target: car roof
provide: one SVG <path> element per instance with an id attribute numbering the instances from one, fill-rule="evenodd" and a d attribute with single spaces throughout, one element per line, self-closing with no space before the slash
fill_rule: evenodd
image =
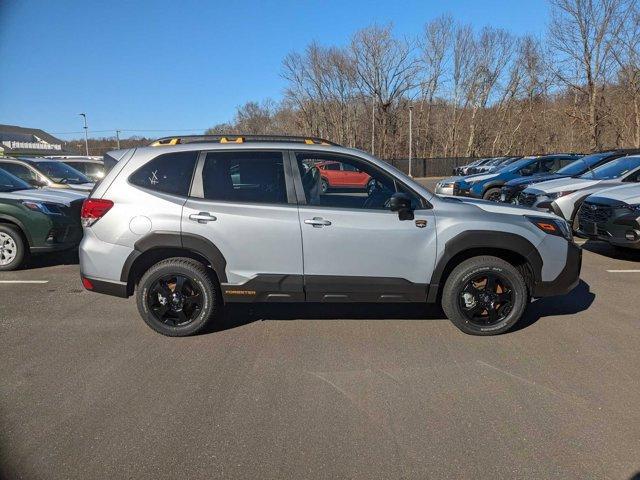
<path id="1" fill-rule="evenodd" d="M 247 151 L 256 150 L 287 150 L 312 151 L 320 153 L 353 155 L 360 156 L 365 155 L 369 157 L 367 153 L 358 149 L 326 144 L 307 144 L 283 141 L 281 142 L 262 142 L 240 143 L 225 143 L 197 142 L 165 146 L 157 146 L 137 147 L 135 152 L 148 153 L 156 152 L 157 155 L 164 153 L 191 151 L 224 151 L 243 150 Z"/>
<path id="2" fill-rule="evenodd" d="M 52 160 L 59 161 L 65 163 L 85 163 L 102 164 L 105 162 L 102 160 L 87 158 L 52 158 L 54 159 L 49 159 Z"/>

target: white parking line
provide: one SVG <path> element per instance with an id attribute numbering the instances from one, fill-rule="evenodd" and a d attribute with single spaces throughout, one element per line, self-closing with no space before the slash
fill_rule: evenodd
<path id="1" fill-rule="evenodd" d="M 607 270 L 608 273 L 640 273 L 640 269 L 628 269 L 626 270 Z"/>
<path id="2" fill-rule="evenodd" d="M 0 280 L 0 284 L 45 284 L 49 282 L 48 280 Z"/>

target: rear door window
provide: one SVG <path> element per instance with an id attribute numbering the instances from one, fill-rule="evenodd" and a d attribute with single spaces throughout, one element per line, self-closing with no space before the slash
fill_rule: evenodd
<path id="1" fill-rule="evenodd" d="M 194 168 L 199 152 L 195 151 L 177 152 L 161 155 L 153 159 L 140 168 L 130 176 L 129 182 L 139 187 L 170 194 L 181 196 L 188 196 Z"/>
<path id="2" fill-rule="evenodd" d="M 253 152 L 235 151 L 237 152 L 210 152 L 206 156 L 202 172 L 203 197 L 209 200 L 245 203 L 284 204 L 288 203 L 283 156 L 282 152 L 271 151 Z"/>

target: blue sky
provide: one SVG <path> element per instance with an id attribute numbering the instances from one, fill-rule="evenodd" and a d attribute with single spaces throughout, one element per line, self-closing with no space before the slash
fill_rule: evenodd
<path id="1" fill-rule="evenodd" d="M 64 1 L 0 0 L 0 123 L 42 128 L 63 138 L 76 138 L 81 135 L 59 133 L 81 131 L 79 112 L 87 112 L 92 136 L 110 136 L 115 134 L 100 130 L 171 130 L 202 129 L 232 118 L 237 107 L 248 100 L 281 99 L 284 83 L 280 76 L 282 58 L 291 50 L 301 50 L 313 39 L 324 45 L 345 45 L 355 30 L 373 23 L 393 22 L 397 35 L 415 36 L 425 22 L 449 12 L 455 19 L 481 27 L 487 25 L 505 28 L 513 32 L 539 34 L 544 30 L 549 7 L 544 0 L 452 0 L 448 1 L 420 0 L 386 2 L 337 0 L 323 1 L 266 1 L 245 0 L 241 2 L 195 1 Z M 139 132 L 151 136 L 162 136 L 164 132 Z"/>

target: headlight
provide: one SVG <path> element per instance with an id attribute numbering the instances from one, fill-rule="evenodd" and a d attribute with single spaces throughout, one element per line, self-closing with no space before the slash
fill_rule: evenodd
<path id="1" fill-rule="evenodd" d="M 630 204 L 632 205 L 628 205 L 626 208 L 630 210 L 634 213 L 640 213 L 640 204 Z"/>
<path id="2" fill-rule="evenodd" d="M 27 200 L 23 200 L 19 202 L 28 209 L 49 215 L 62 215 L 62 210 L 61 212 L 60 207 L 64 207 L 64 205 L 51 203 L 45 203 Z"/>
<path id="3" fill-rule="evenodd" d="M 573 239 L 572 231 L 566 221 L 560 218 L 555 219 L 544 217 L 534 217 L 526 216 L 527 219 L 537 227 L 544 232 L 551 235 L 562 237 L 570 241 Z"/>
<path id="4" fill-rule="evenodd" d="M 551 199 L 556 199 L 573 193 L 576 191 L 560 191 L 562 192 L 558 192 L 546 195 Z"/>

